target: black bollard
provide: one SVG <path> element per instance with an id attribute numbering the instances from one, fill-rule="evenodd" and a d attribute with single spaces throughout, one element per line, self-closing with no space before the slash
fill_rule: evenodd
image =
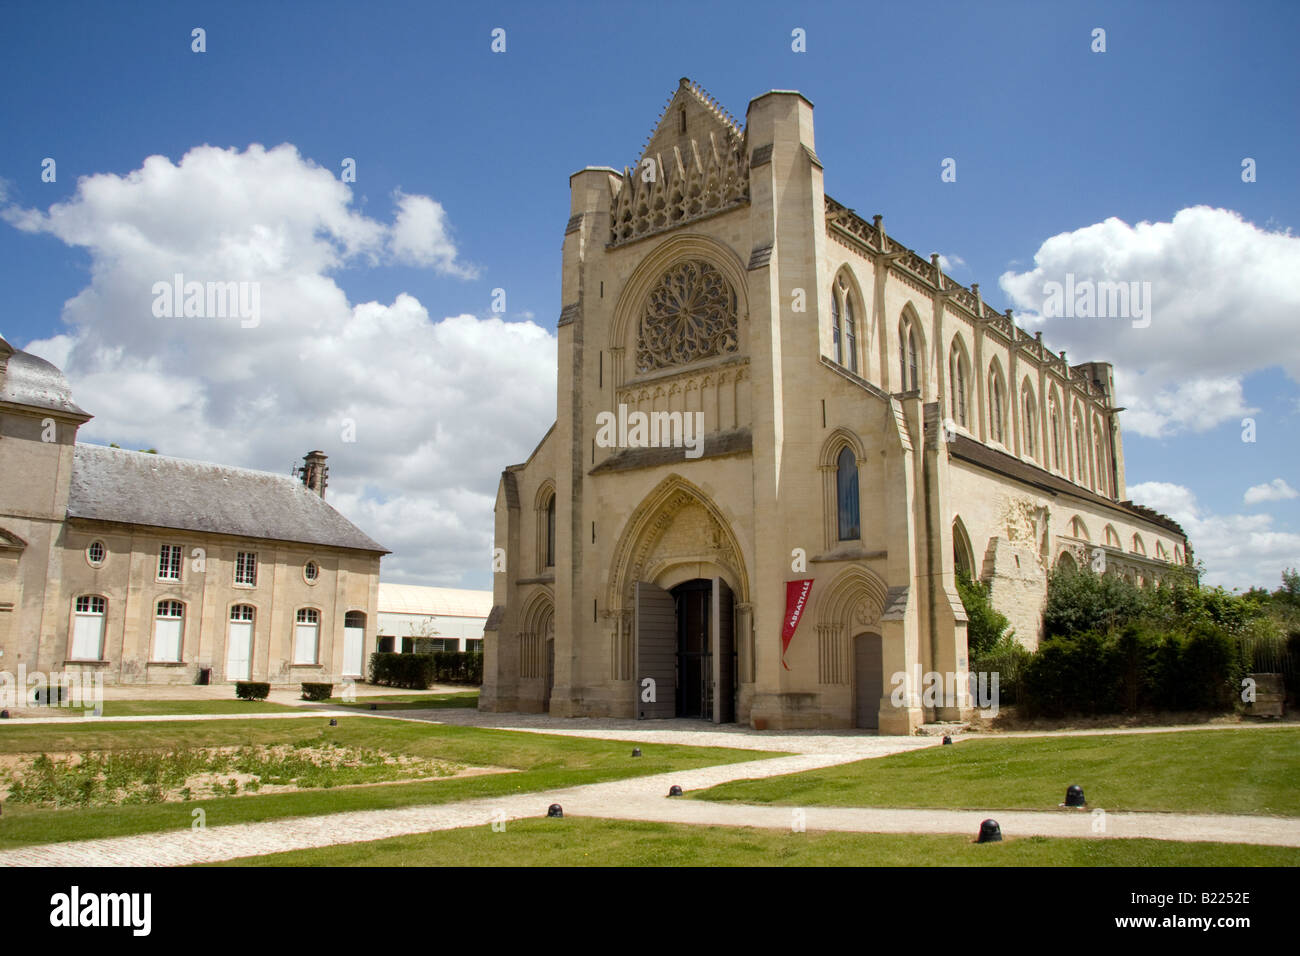
<path id="1" fill-rule="evenodd" d="M 1065 807 L 1080 808 L 1085 807 L 1086 803 L 1083 789 L 1078 785 L 1070 785 L 1067 789 L 1065 801 Z"/>
<path id="2" fill-rule="evenodd" d="M 683 789 L 678 785 L 672 785 L 669 792 L 668 796 L 671 797 L 679 796 L 683 795 Z"/>
<path id="3" fill-rule="evenodd" d="M 561 805 L 557 803 L 549 806 L 547 813 L 547 818 L 563 818 L 563 811 Z"/>
<path id="4" fill-rule="evenodd" d="M 981 822 L 977 843 L 999 842 L 1003 839 L 999 824 L 994 819 L 987 819 Z"/>

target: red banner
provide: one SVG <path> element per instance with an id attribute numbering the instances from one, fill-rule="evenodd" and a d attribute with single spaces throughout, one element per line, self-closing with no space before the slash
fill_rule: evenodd
<path id="1" fill-rule="evenodd" d="M 808 580 L 787 581 L 787 593 L 786 608 L 782 636 L 782 664 L 788 670 L 789 668 L 784 659 L 785 654 L 797 628 L 806 605 L 813 582 L 812 578 Z"/>

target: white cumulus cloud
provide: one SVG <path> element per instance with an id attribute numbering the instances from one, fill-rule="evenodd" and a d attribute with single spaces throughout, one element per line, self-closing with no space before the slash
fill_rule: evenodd
<path id="1" fill-rule="evenodd" d="M 330 457 L 330 501 L 394 554 L 383 561 L 385 580 L 488 586 L 496 485 L 503 466 L 525 458 L 554 419 L 556 338 L 537 324 L 463 315 L 434 318 L 417 298 L 395 289 L 390 302 L 351 302 L 330 272 L 345 266 L 396 261 L 466 278 L 476 273 L 459 259 L 442 206 L 427 196 L 397 194 L 392 224 L 356 212 L 349 188 L 287 144 L 269 150 L 255 144 L 244 151 L 198 146 L 176 163 L 156 155 L 125 176 L 103 174 L 82 178 L 73 197 L 44 211 L 6 206 L 0 215 L 18 229 L 50 234 L 91 256 L 90 282 L 64 305 L 65 331 L 25 346 L 66 369 L 78 402 L 95 416 L 79 433 L 83 440 L 156 447 L 164 454 L 286 473 L 309 449 L 322 448 Z M 153 311 L 155 282 L 171 282 L 178 273 L 188 282 L 255 283 L 260 295 L 260 323 L 248 328 L 237 318 L 157 318 Z"/>
<path id="2" fill-rule="evenodd" d="M 1197 559 L 1204 562 L 1206 570 L 1203 583 L 1245 589 L 1254 586 L 1276 588 L 1283 568 L 1300 566 L 1300 534 L 1273 529 L 1273 516 L 1266 514 L 1215 514 L 1201 507 L 1192 491 L 1184 486 L 1165 482 L 1146 482 L 1128 487 L 1131 500 L 1156 509 L 1177 521 L 1186 532 Z"/>
<path id="3" fill-rule="evenodd" d="M 1135 227 L 1115 218 L 1046 239 L 1035 255 L 1032 270 L 1004 272 L 999 281 L 1026 326 L 1042 328 L 1045 340 L 1055 349 L 1065 349 L 1071 361 L 1107 361 L 1114 364 L 1125 429 L 1151 437 L 1205 430 L 1254 412 L 1243 392 L 1242 380 L 1253 372 L 1280 366 L 1293 381 L 1300 382 L 1300 338 L 1293 333 L 1300 309 L 1300 236 L 1259 228 L 1232 211 L 1199 206 L 1182 209 L 1168 222 L 1140 222 Z M 1149 289 L 1148 314 L 1094 318 L 1046 318 L 1047 283 L 1066 283 L 1072 275 L 1076 289 L 1083 283 L 1121 282 L 1143 294 Z"/>
<path id="4" fill-rule="evenodd" d="M 1263 502 L 1286 500 L 1300 497 L 1300 492 L 1295 491 L 1283 478 L 1277 478 L 1270 482 L 1250 487 L 1244 494 L 1244 504 L 1257 504 Z"/>

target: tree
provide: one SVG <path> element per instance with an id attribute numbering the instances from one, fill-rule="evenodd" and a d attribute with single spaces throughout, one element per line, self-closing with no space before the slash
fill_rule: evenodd
<path id="1" fill-rule="evenodd" d="M 957 588 L 968 618 L 967 629 L 969 659 L 973 660 L 988 651 L 1001 639 L 1009 624 L 1008 618 L 993 607 L 990 597 L 991 588 L 989 584 L 972 580 L 963 568 L 957 571 Z"/>

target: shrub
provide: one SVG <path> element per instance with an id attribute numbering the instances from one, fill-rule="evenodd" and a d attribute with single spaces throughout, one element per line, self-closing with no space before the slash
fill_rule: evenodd
<path id="1" fill-rule="evenodd" d="M 303 682 L 301 685 L 301 696 L 303 700 L 312 701 L 319 701 L 328 700 L 332 695 L 333 683 L 325 683 Z"/>
<path id="2" fill-rule="evenodd" d="M 269 696 L 270 684 L 265 682 L 238 681 L 235 686 L 236 697 L 243 700 L 264 700 Z"/>
<path id="3" fill-rule="evenodd" d="M 1070 636 L 1046 639 L 1025 669 L 1022 680 L 1023 702 L 1028 713 L 1057 717 L 1080 712 L 1090 714 L 1112 712 L 1118 708 L 1121 675 L 1118 656 L 1113 646 L 1101 632 L 1092 630 Z"/>
<path id="4" fill-rule="evenodd" d="M 371 681 L 377 684 L 412 689 L 426 689 L 436 680 L 435 667 L 435 655 L 427 654 L 408 654 L 385 652 L 372 653 L 370 663 Z"/>
<path id="5" fill-rule="evenodd" d="M 1150 604 L 1152 594 L 1116 574 L 1096 574 L 1091 569 L 1058 567 L 1049 573 L 1046 604 L 1043 614 L 1043 629 L 1046 637 L 1071 637 L 1089 631 L 1108 631 L 1122 627 L 1142 616 Z"/>
<path id="6" fill-rule="evenodd" d="M 1003 636 L 1009 623 L 1007 618 L 993 607 L 990 598 L 991 588 L 989 584 L 971 579 L 964 570 L 959 570 L 957 576 L 957 588 L 968 618 L 967 631 L 969 656 L 973 659 L 989 651 Z"/>
<path id="7" fill-rule="evenodd" d="M 1025 669 L 1034 655 L 1013 637 L 1009 635 L 1002 637 L 982 654 L 971 658 L 970 673 L 997 673 L 999 684 L 998 706 L 1018 704 L 1022 695 L 1021 688 Z"/>

